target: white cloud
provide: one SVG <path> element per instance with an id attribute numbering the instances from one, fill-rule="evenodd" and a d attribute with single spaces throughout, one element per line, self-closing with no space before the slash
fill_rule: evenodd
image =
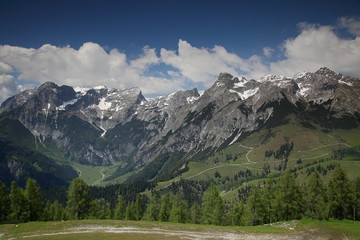
<path id="1" fill-rule="evenodd" d="M 334 33 L 334 28 L 330 26 L 318 26 L 306 24 L 302 24 L 301 33 L 296 38 L 286 40 L 283 45 L 285 59 L 281 61 L 270 63 L 270 72 L 280 74 L 291 76 L 297 72 L 304 71 L 314 71 L 324 66 L 328 67 L 333 70 L 354 76 L 360 77 L 360 38 L 348 39 L 341 38 Z"/>
<path id="2" fill-rule="evenodd" d="M 263 55 L 266 57 L 271 57 L 274 51 L 274 49 L 269 47 L 264 47 L 263 50 Z"/>
<path id="3" fill-rule="evenodd" d="M 6 73 L 8 72 L 12 72 L 12 67 L 9 65 L 5 63 L 1 62 L 0 63 L 0 74 Z"/>
<path id="4" fill-rule="evenodd" d="M 274 49 L 268 46 L 263 48 L 263 56 L 254 55 L 249 58 L 244 58 L 228 51 L 222 46 L 217 45 L 212 48 L 195 47 L 186 41 L 179 40 L 177 50 L 160 48 L 160 54 L 153 48 L 145 46 L 141 55 L 137 58 L 129 61 L 126 55 L 115 48 L 107 52 L 98 44 L 89 42 L 83 44 L 78 50 L 69 46 L 59 47 L 47 44 L 38 49 L 26 48 L 4 45 L 0 47 L 0 87 L 2 100 L 21 90 L 26 82 L 34 82 L 40 84 L 46 81 L 52 81 L 60 85 L 81 86 L 93 87 L 99 85 L 122 89 L 137 86 L 141 88 L 145 95 L 161 95 L 176 91 L 195 87 L 206 88 L 212 85 L 220 72 L 226 72 L 239 76 L 256 79 L 269 73 L 291 76 L 298 72 L 305 71 L 314 71 L 324 66 L 339 72 L 358 77 L 360 76 L 360 39 L 359 35 L 360 18 L 351 18 L 346 17 L 339 19 L 338 26 L 323 26 L 304 23 L 299 23 L 300 33 L 294 38 L 285 40 L 279 49 Z M 340 28 L 344 28 L 353 34 L 354 38 L 343 38 L 335 33 Z M 268 63 L 269 59 L 275 54 L 284 56 L 282 60 Z M 19 85 L 20 81 L 23 85 Z"/>
<path id="5" fill-rule="evenodd" d="M 22 89 L 23 91 L 22 87 L 18 85 L 13 76 L 4 74 L 1 74 L 0 77 L 0 103 L 4 102 L 3 101 L 17 93 L 19 93 Z"/>
<path id="6" fill-rule="evenodd" d="M 360 36 L 360 17 L 343 17 L 339 19 L 339 27 L 348 29 L 349 32 L 357 36 Z"/>
<path id="7" fill-rule="evenodd" d="M 143 71 L 147 70 L 149 66 L 158 64 L 159 62 L 159 58 L 157 57 L 155 49 L 151 48 L 150 48 L 147 46 L 146 45 L 143 49 L 143 55 L 139 58 L 130 62 L 131 66 L 138 69 Z"/>
<path id="8" fill-rule="evenodd" d="M 122 89 L 137 86 L 141 87 L 145 94 L 162 94 L 179 89 L 179 81 L 174 81 L 164 78 L 146 77 L 144 73 L 153 65 L 159 63 L 159 60 L 154 49 L 147 47 L 143 48 L 143 53 L 139 58 L 129 62 L 125 54 L 114 49 L 107 53 L 102 47 L 95 43 L 88 42 L 83 44 L 78 50 L 68 47 L 58 47 L 47 44 L 38 49 L 30 49 L 5 45 L 0 47 L 0 70 L 7 72 L 15 71 L 19 73 L 18 79 L 24 81 L 34 81 L 40 83 L 48 81 L 52 81 L 58 84 L 64 84 L 72 86 L 87 86 L 91 87 L 101 85 Z"/>
<path id="9" fill-rule="evenodd" d="M 252 74 L 257 65 L 262 67 L 258 57 L 254 56 L 248 59 L 244 59 L 235 54 L 227 52 L 225 48 L 221 46 L 216 46 L 211 49 L 193 47 L 191 44 L 183 40 L 179 40 L 178 47 L 178 51 L 161 49 L 160 54 L 162 62 L 175 68 L 178 69 L 181 76 L 190 81 L 196 83 L 201 84 L 206 87 L 212 85 L 217 76 L 222 72 L 227 72 L 236 75 L 243 75 L 242 73 Z"/>

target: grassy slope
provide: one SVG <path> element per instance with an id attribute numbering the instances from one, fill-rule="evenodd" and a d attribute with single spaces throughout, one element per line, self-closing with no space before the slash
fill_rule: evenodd
<path id="1" fill-rule="evenodd" d="M 248 169 L 255 173 L 261 174 L 265 161 L 269 164 L 272 172 L 276 173 L 281 160 L 271 158 L 266 160 L 264 156 L 266 150 L 275 150 L 279 149 L 281 145 L 287 142 L 294 142 L 294 147 L 287 164 L 288 169 L 298 166 L 296 162 L 300 157 L 302 160 L 302 165 L 311 164 L 316 160 L 330 158 L 332 153 L 333 149 L 343 148 L 348 150 L 345 156 L 341 161 L 335 162 L 347 170 L 350 178 L 359 177 L 360 141 L 360 128 L 349 130 L 338 130 L 328 133 L 323 132 L 320 126 L 313 124 L 317 129 L 309 129 L 297 124 L 297 120 L 293 117 L 288 124 L 269 129 L 263 129 L 252 134 L 239 142 L 237 142 L 214 154 L 201 162 L 190 162 L 189 167 L 189 171 L 182 174 L 182 175 L 164 183 L 159 183 L 160 188 L 168 185 L 174 181 L 178 181 L 180 178 L 192 180 L 206 180 L 213 179 L 215 172 L 219 172 L 222 177 L 228 177 L 233 178 L 236 173 Z M 82 178 L 90 185 L 104 185 L 114 183 L 120 183 L 126 180 L 133 173 L 129 173 L 111 181 L 105 182 L 106 178 L 110 176 L 116 171 L 117 165 L 96 167 L 81 164 L 75 161 L 70 161 L 70 159 L 64 159 L 64 153 L 60 152 L 51 142 L 45 141 L 46 147 L 38 142 L 37 146 L 39 151 L 50 157 L 60 164 L 70 165 L 80 173 Z M 21 145 L 35 145 L 33 135 L 23 139 L 28 139 L 30 143 L 21 143 Z M 222 190 L 227 192 L 229 189 L 224 185 Z M 329 163 L 322 163 L 325 167 Z M 300 174 L 300 179 L 304 178 L 302 174 Z M 18 140 L 20 138 L 13 136 Z M 104 179 L 102 174 L 105 174 Z"/>
<path id="2" fill-rule="evenodd" d="M 262 174 L 264 163 L 269 163 L 272 173 L 280 173 L 276 168 L 282 161 L 273 157 L 265 159 L 265 151 L 270 150 L 278 150 L 280 146 L 288 142 L 294 142 L 294 146 L 289 158 L 287 165 L 287 170 L 297 167 L 303 168 L 298 171 L 298 178 L 301 183 L 306 179 L 306 168 L 315 167 L 319 164 L 326 168 L 330 164 L 341 165 L 346 171 L 351 180 L 360 175 L 360 128 L 349 130 L 336 130 L 327 134 L 318 126 L 314 129 L 309 129 L 296 124 L 296 120 L 291 120 L 289 124 L 276 127 L 272 129 L 263 129 L 252 134 L 244 139 L 229 146 L 221 151 L 214 154 L 201 162 L 190 162 L 188 166 L 189 170 L 180 176 L 165 182 L 160 182 L 156 188 L 160 189 L 170 185 L 174 181 L 178 181 L 180 178 L 192 180 L 205 180 L 214 179 L 215 171 L 219 172 L 222 178 L 228 177 L 233 178 L 236 173 L 248 169 L 255 173 Z M 223 192 L 223 197 L 230 200 L 241 186 L 234 187 L 234 185 L 230 186 L 218 186 Z M 331 160 L 333 149 L 346 149 L 345 157 L 340 160 Z M 260 180 L 247 181 L 247 184 L 254 184 Z M 324 178 L 329 180 L 331 172 Z M 301 164 L 296 163 L 298 159 L 302 160 Z M 325 162 L 316 164 L 320 159 Z"/>
<path id="3" fill-rule="evenodd" d="M 256 236 L 260 239 L 271 236 L 275 238 L 284 239 L 298 237 L 297 239 L 305 239 L 310 236 L 313 239 L 360 239 L 360 222 L 344 221 L 318 221 L 305 219 L 305 220 L 275 223 L 271 225 L 254 226 L 225 226 L 227 227 L 202 225 L 182 224 L 155 222 L 143 222 L 108 220 L 91 220 L 75 221 L 53 222 L 34 222 L 19 224 L 10 224 L 0 225 L 0 239 L 50 239 L 119 239 L 138 239 L 146 236 L 146 239 L 179 239 L 190 234 L 201 236 L 203 234 L 209 237 L 205 239 L 213 239 L 231 235 L 233 238 L 242 236 L 241 239 L 248 239 L 245 237 L 251 237 Z M 121 230 L 132 231 L 129 233 L 120 233 Z M 170 235 L 170 233 L 175 233 L 175 235 Z"/>

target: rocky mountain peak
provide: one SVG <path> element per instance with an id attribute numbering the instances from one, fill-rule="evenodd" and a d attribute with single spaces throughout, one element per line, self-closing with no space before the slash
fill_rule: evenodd
<path id="1" fill-rule="evenodd" d="M 57 86 L 54 82 L 48 81 L 44 83 L 37 88 L 39 92 L 40 91 L 43 90 L 54 89 L 58 88 L 58 84 Z"/>
<path id="2" fill-rule="evenodd" d="M 161 152 L 170 152 L 181 151 L 187 153 L 193 153 L 204 149 L 218 148 L 225 143 L 234 143 L 244 133 L 256 130 L 275 115 L 281 104 L 285 113 L 289 107 L 294 111 L 299 106 L 316 106 L 329 114 L 329 119 L 333 116 L 339 118 L 349 115 L 356 116 L 360 111 L 359 80 L 336 73 L 327 68 L 322 68 L 314 73 L 300 73 L 291 78 L 278 75 L 269 75 L 257 80 L 249 80 L 226 73 L 221 73 L 215 83 L 201 95 L 196 89 L 181 91 L 152 99 L 145 99 L 139 87 L 120 90 L 101 86 L 90 89 L 61 86 L 48 82 L 32 90 L 27 90 L 5 101 L 0 109 L 0 113 L 13 111 L 12 118 L 17 119 L 37 137 L 52 139 L 60 148 L 64 148 L 77 158 L 84 159 L 90 163 L 105 164 L 128 158 L 140 165 L 151 161 Z M 88 138 L 74 148 L 70 143 L 77 141 L 79 126 Z M 100 140 L 98 145 L 92 143 Z"/>
<path id="3" fill-rule="evenodd" d="M 219 87 L 225 88 L 229 89 L 234 87 L 234 85 L 240 82 L 239 78 L 236 77 L 228 73 L 220 73 L 218 79 L 215 83 L 214 86 Z M 243 79 L 240 80 L 243 81 Z"/>
<path id="4" fill-rule="evenodd" d="M 315 74 L 324 75 L 329 77 L 339 74 L 326 67 L 323 67 L 321 68 L 315 72 Z"/>

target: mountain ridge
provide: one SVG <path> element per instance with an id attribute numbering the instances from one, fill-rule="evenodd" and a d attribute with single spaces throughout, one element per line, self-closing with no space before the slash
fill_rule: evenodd
<path id="1" fill-rule="evenodd" d="M 309 119 L 313 119 L 326 128 L 351 128 L 359 126 L 360 112 L 360 80 L 336 73 L 327 68 L 322 68 L 313 73 L 300 73 L 291 78 L 275 75 L 268 75 L 258 80 L 235 77 L 227 73 L 221 73 L 218 79 L 211 87 L 200 94 L 196 89 L 181 91 L 165 96 L 152 99 L 146 99 L 139 88 L 134 88 L 121 90 L 98 87 L 91 89 L 74 88 L 67 86 L 61 86 L 48 82 L 34 89 L 24 91 L 6 100 L 0 107 L 0 116 L 4 118 L 18 120 L 31 132 L 37 144 L 45 146 L 50 145 L 63 152 L 63 157 L 93 165 L 104 165 L 119 164 L 119 171 L 124 173 L 137 169 L 145 169 L 152 161 L 159 168 L 171 163 L 174 172 L 189 160 L 213 153 L 240 140 L 244 136 L 266 125 L 281 123 L 282 117 L 292 112 L 305 122 Z M 149 178 L 156 177 L 160 169 L 155 169 Z"/>

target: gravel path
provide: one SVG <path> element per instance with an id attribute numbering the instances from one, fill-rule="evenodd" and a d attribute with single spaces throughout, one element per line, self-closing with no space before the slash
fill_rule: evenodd
<path id="1" fill-rule="evenodd" d="M 162 235 L 166 237 L 166 239 L 177 239 L 200 240 L 213 240 L 217 239 L 226 240 L 306 240 L 310 239 L 319 240 L 329 239 L 323 236 L 306 233 L 282 234 L 252 233 L 228 231 L 215 231 L 210 230 L 201 232 L 197 231 L 171 230 L 167 229 L 155 228 L 124 227 L 98 226 L 80 226 L 82 227 L 70 228 L 66 231 L 26 235 L 26 234 L 18 238 L 8 238 L 8 240 L 22 239 L 51 236 L 62 236 L 66 239 L 66 235 L 73 234 L 103 233 L 124 234 L 131 234 L 135 237 L 141 239 L 146 236 L 146 239 L 156 239 L 156 236 Z M 79 239 L 81 239 L 81 235 L 79 235 Z"/>

